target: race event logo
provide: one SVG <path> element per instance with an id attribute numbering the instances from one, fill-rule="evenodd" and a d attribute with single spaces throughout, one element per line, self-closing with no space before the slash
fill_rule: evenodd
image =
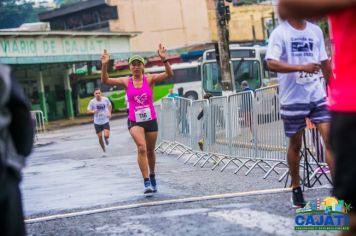
<path id="1" fill-rule="evenodd" d="M 295 230 L 340 230 L 344 231 L 349 230 L 348 217 L 347 212 L 350 212 L 351 205 L 346 203 L 342 200 L 338 200 L 333 197 L 328 197 L 323 200 L 317 199 L 309 201 L 304 208 L 300 208 L 296 210 L 295 223 Z"/>

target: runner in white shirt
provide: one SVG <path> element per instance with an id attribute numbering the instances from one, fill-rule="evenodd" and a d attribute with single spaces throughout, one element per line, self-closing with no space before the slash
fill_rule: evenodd
<path id="1" fill-rule="evenodd" d="M 87 109 L 89 114 L 94 114 L 94 125 L 99 141 L 99 143 L 103 151 L 102 157 L 106 156 L 106 151 L 103 139 L 103 133 L 104 131 L 104 136 L 105 144 L 109 146 L 110 127 L 109 123 L 109 119 L 111 118 L 112 107 L 111 103 L 108 98 L 101 96 L 101 91 L 98 87 L 94 90 L 94 94 L 95 98 L 92 99 L 89 103 Z"/>
<path id="2" fill-rule="evenodd" d="M 301 19 L 287 19 L 276 28 L 271 34 L 267 51 L 266 58 L 269 69 L 278 72 L 281 117 L 283 121 L 285 133 L 289 140 L 287 156 L 292 184 L 292 198 L 294 207 L 304 207 L 305 201 L 300 186 L 299 166 L 300 160 L 299 154 L 301 149 L 303 132 L 306 125 L 306 118 L 309 118 L 316 126 L 324 141 L 326 150 L 326 161 L 330 168 L 332 175 L 334 168 L 333 159 L 328 138 L 329 124 L 331 118 L 326 103 L 326 94 L 320 79 L 323 77 L 327 82 L 330 76 L 331 69 L 328 57 L 326 53 L 322 31 L 318 26 Z"/>

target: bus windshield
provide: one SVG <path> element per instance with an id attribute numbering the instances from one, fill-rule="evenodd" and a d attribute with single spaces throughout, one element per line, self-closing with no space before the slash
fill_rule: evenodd
<path id="1" fill-rule="evenodd" d="M 232 62 L 232 68 L 235 81 L 235 88 L 236 92 L 238 92 L 242 91 L 241 84 L 242 81 L 247 81 L 251 89 L 255 89 L 261 87 L 260 66 L 259 62 L 256 60 L 235 60 L 233 61 Z"/>
<path id="2" fill-rule="evenodd" d="M 202 72 L 203 80 L 203 88 L 205 92 L 210 93 L 216 96 L 220 96 L 222 93 L 221 80 L 220 71 L 219 67 L 216 62 L 212 62 L 210 63 L 205 63 L 203 66 Z"/>
<path id="3" fill-rule="evenodd" d="M 251 89 L 257 89 L 268 85 L 273 82 L 276 75 L 267 69 L 264 59 L 266 52 L 266 47 L 241 47 L 238 45 L 230 45 L 230 52 L 231 74 L 233 81 L 233 92 L 238 92 L 242 91 L 241 85 L 242 81 L 247 81 Z M 204 52 L 201 65 L 202 87 L 204 93 L 211 93 L 214 95 L 221 95 L 225 92 L 222 91 L 220 70 L 216 60 L 216 54 L 214 49 L 209 49 Z"/>
<path id="4" fill-rule="evenodd" d="M 233 60 L 232 63 L 232 69 L 235 81 L 235 88 L 236 92 L 240 92 L 242 90 L 240 85 L 242 81 L 246 80 L 248 82 L 251 89 L 255 89 L 261 87 L 260 65 L 259 61 L 255 60 Z M 203 66 L 203 88 L 205 92 L 211 93 L 214 95 L 222 95 L 221 78 L 219 68 L 216 62 L 212 62 L 210 63 L 205 63 Z"/>

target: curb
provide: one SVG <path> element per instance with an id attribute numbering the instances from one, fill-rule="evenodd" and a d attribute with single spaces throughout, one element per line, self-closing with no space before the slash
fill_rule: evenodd
<path id="1" fill-rule="evenodd" d="M 51 131 L 60 129 L 69 127 L 78 126 L 82 125 L 89 124 L 93 123 L 93 121 L 92 117 L 88 118 L 88 120 L 87 120 L 76 122 L 74 119 L 72 123 L 66 123 L 53 126 L 46 126 L 46 131 Z M 110 120 L 114 120 L 119 119 L 126 117 L 127 117 L 127 114 L 125 113 L 121 113 L 123 114 L 119 114 L 112 116 Z"/>

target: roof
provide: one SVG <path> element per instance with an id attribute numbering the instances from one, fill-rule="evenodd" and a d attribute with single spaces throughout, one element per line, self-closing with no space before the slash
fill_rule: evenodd
<path id="1" fill-rule="evenodd" d="M 87 0 L 89 1 L 75 3 L 61 8 L 40 13 L 38 14 L 39 18 L 41 21 L 46 20 L 76 12 L 87 9 L 102 5 L 107 5 L 105 0 Z"/>
<path id="2" fill-rule="evenodd" d="M 22 36 L 110 36 L 119 36 L 134 37 L 141 33 L 142 32 L 107 32 L 87 31 L 0 31 L 0 37 L 3 36 L 9 36 L 13 37 Z"/>

